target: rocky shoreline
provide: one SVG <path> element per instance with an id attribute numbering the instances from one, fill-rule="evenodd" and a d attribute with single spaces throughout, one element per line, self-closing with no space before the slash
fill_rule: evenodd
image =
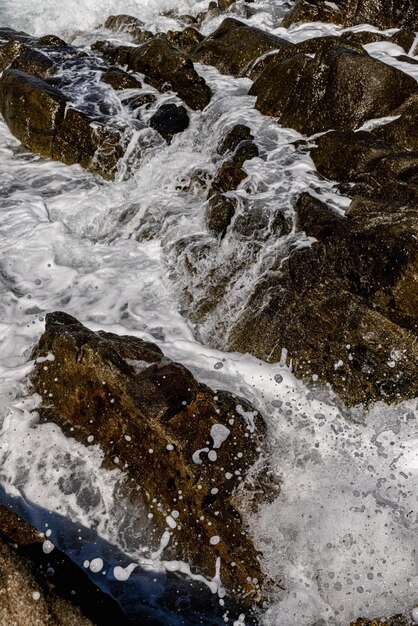
<path id="1" fill-rule="evenodd" d="M 108 181 L 128 178 L 149 142 L 167 144 L 189 127 L 191 116 L 211 105 L 214 92 L 199 71 L 200 64 L 213 67 L 223 75 L 249 79 L 255 110 L 304 136 L 293 149 L 311 156 L 320 180 L 334 181 L 338 192 L 351 200 L 344 216 L 322 200 L 317 189 L 300 192 L 291 218 L 280 209 L 272 215 L 260 210 L 242 215 L 238 190 L 247 184 L 246 161 L 265 158 L 249 125 L 235 124 L 216 147 L 214 175 L 199 174 L 180 189 L 187 195 L 196 183 L 204 192 L 204 238 L 194 247 L 195 256 L 205 260 L 207 246 L 220 251 L 228 234 L 254 240 L 261 249 L 265 230 L 272 239 L 304 233 L 310 245 L 292 246 L 277 254 L 234 318 L 213 322 L 212 345 L 278 363 L 285 356 L 295 375 L 316 389 L 326 385 L 343 405 L 352 406 L 380 401 L 395 403 L 418 395 L 418 84 L 413 76 L 370 55 L 363 45 L 382 40 L 403 48 L 402 61 L 417 64 L 418 8 L 413 0 L 389 3 L 367 0 L 296 0 L 282 20 L 284 28 L 300 22 L 327 22 L 344 26 L 339 36 L 315 37 L 296 43 L 246 24 L 238 18 L 255 10 L 253 3 L 220 1 L 198 16 L 175 16 L 184 24 L 184 30 L 151 33 L 137 17 L 113 14 L 104 22 L 110 40 L 97 40 L 87 53 L 53 35 L 40 38 L 0 27 L 0 112 L 13 135 L 31 152 L 71 165 L 77 164 Z M 166 539 L 165 558 L 177 563 L 190 563 L 210 582 L 223 601 L 225 594 L 244 612 L 263 605 L 269 584 L 235 501 L 237 489 L 247 492 L 246 476 L 267 451 L 264 418 L 243 399 L 202 385 L 183 365 L 170 361 L 157 345 L 132 337 L 92 331 L 65 312 L 46 315 L 45 331 L 33 353 L 32 389 L 41 396 L 40 419 L 57 423 L 66 434 L 85 444 L 92 437 L 105 453 L 104 467 L 122 466 L 126 474 L 125 496 L 148 510 L 152 550 L 158 553 L 160 536 Z M 198 301 L 179 291 L 181 310 L 198 326 L 203 327 L 226 296 L 228 268 L 216 267 L 221 279 L 201 275 L 179 242 L 170 254 L 190 278 L 204 285 Z M 71 617 L 56 617 L 54 605 L 45 600 L 31 624 L 104 623 L 92 613 L 85 617 L 70 607 Z M 30 569 L 8 544 L 19 540 L 1 528 L 1 556 L 5 571 L 25 570 L 25 584 L 35 586 Z M 403 615 L 386 621 L 358 619 L 352 626 L 403 626 L 411 622 Z M 207 17 L 226 15 L 214 31 L 205 37 L 199 30 Z M 87 97 L 81 102 L 66 71 L 78 72 Z M 265 498 L 277 495 L 280 485 L 258 476 Z M 176 103 L 161 103 L 150 116 L 149 108 L 156 105 L 156 94 L 175 93 Z M 134 118 L 128 125 L 114 115 L 116 101 Z M 397 29 L 391 34 L 350 28 L 366 23 L 381 29 Z M 7 581 L 0 612 L 12 603 L 13 591 Z M 114 44 L 110 34 L 123 32 L 131 38 L 128 45 Z M 22 607 L 19 625 L 31 607 Z M 222 585 L 216 566 L 222 564 Z"/>

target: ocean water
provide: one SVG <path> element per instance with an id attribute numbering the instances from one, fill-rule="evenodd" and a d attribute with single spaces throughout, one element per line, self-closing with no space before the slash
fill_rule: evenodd
<path id="1" fill-rule="evenodd" d="M 157 342 L 167 355 L 189 367 L 199 380 L 247 398 L 266 417 L 270 452 L 260 462 L 282 482 L 281 494 L 272 502 L 263 502 L 255 513 L 240 493 L 238 497 L 250 532 L 263 555 L 263 567 L 271 582 L 268 600 L 258 618 L 261 625 L 274 626 L 346 625 L 359 616 L 381 616 L 410 611 L 418 602 L 418 460 L 417 399 L 392 407 L 379 403 L 369 408 L 342 409 L 327 389 L 314 392 L 280 363 L 267 364 L 248 355 L 224 352 L 222 342 L 232 321 L 237 317 L 254 285 L 277 258 L 297 246 L 310 246 L 311 240 L 295 232 L 279 237 L 265 227 L 261 239 L 241 237 L 233 227 L 221 242 L 211 236 L 204 224 L 205 189 L 196 181 L 196 173 L 214 174 L 216 144 L 235 123 L 246 123 L 253 131 L 261 156 L 243 165 L 248 177 L 237 191 L 240 215 L 261 209 L 270 216 L 278 212 L 292 225 L 294 200 L 307 189 L 343 213 L 350 201 L 338 195 L 333 184 L 319 179 L 310 157 L 293 144 L 303 137 L 254 111 L 254 99 L 246 95 L 251 81 L 223 76 L 212 67 L 195 65 L 213 89 L 214 97 L 204 112 L 191 112 L 191 126 L 168 146 L 152 131 L 139 128 L 128 111 L 106 85 L 100 85 L 97 70 L 87 63 L 80 69 L 65 68 L 68 88 L 80 107 L 92 107 L 84 88 L 86 83 L 108 103 L 109 123 L 125 127 L 132 141 L 116 182 L 103 182 L 77 166 L 70 167 L 38 157 L 23 149 L 0 119 L 0 367 L 0 480 L 9 498 L 19 498 L 88 527 L 130 555 L 133 563 L 141 563 L 158 572 L 175 567 L 164 561 L 164 550 L 149 560 L 146 513 L 119 506 L 122 469 L 104 470 L 100 448 L 87 440 L 84 445 L 64 436 L 56 425 L 39 423 L 36 409 L 39 399 L 28 394 L 27 377 L 31 369 L 30 354 L 43 330 L 45 313 L 63 309 L 92 328 L 134 335 Z M 128 42 L 128 36 L 110 34 L 101 26 L 108 14 L 129 13 L 142 19 L 151 31 L 181 28 L 177 19 L 162 14 L 170 10 L 198 14 L 209 2 L 162 0 L 71 0 L 64 5 L 56 0 L 0 0 L 0 24 L 38 35 L 54 33 L 87 49 L 93 41 L 110 37 Z M 294 41 L 341 31 L 337 26 L 316 24 L 283 29 L 279 21 L 289 2 L 254 2 L 255 15 L 246 21 Z M 417 67 L 394 58 L 403 52 L 398 46 L 379 43 L 367 46 L 369 53 L 418 77 Z M 209 316 L 195 324 L 191 322 L 213 281 L 225 284 L 224 296 Z M 149 88 L 158 98 L 149 115 L 164 101 L 178 102 L 172 94 L 161 95 Z M 222 18 L 205 21 L 202 30 L 207 34 L 217 27 Z M 99 560 L 89 570 L 99 576 Z M 100 550 L 90 557 L 107 560 Z M 208 580 L 215 593 L 220 585 Z M 180 567 L 187 578 L 187 563 Z M 205 247 L 204 261 L 198 254 Z"/>

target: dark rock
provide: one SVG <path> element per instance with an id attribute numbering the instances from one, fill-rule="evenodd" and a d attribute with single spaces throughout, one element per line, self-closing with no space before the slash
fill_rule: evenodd
<path id="1" fill-rule="evenodd" d="M 414 58 L 410 57 L 406 55 L 399 55 L 395 57 L 397 60 L 411 64 L 416 65 L 418 64 L 418 60 Z"/>
<path id="2" fill-rule="evenodd" d="M 135 48 L 131 46 L 123 46 L 115 45 L 107 41 L 97 41 L 92 44 L 91 47 L 92 50 L 100 53 L 107 60 L 118 65 L 124 66 L 128 65 L 130 59 L 133 51 Z"/>
<path id="3" fill-rule="evenodd" d="M 170 142 L 173 136 L 184 131 L 189 125 L 189 117 L 186 109 L 182 106 L 178 106 L 174 104 L 163 104 L 149 120 L 149 124 L 153 128 L 169 142 Z"/>
<path id="4" fill-rule="evenodd" d="M 183 52 L 187 53 L 191 53 L 204 38 L 204 37 L 199 31 L 192 27 L 188 27 L 182 31 L 167 31 L 167 39 L 178 49 Z"/>
<path id="5" fill-rule="evenodd" d="M 375 32 L 363 31 L 359 31 L 355 32 L 347 31 L 341 35 L 342 39 L 362 45 L 366 45 L 372 43 L 384 41 L 388 41 L 389 38 L 381 33 Z"/>
<path id="6" fill-rule="evenodd" d="M 228 227 L 235 213 L 237 203 L 236 199 L 228 197 L 220 192 L 216 192 L 209 198 L 205 215 L 207 227 L 216 234 L 223 234 Z"/>
<path id="7" fill-rule="evenodd" d="M 237 189 L 241 182 L 247 178 L 247 175 L 241 167 L 230 161 L 225 161 L 220 167 L 215 176 L 212 182 L 211 188 L 209 192 L 209 197 L 216 191 L 223 193 Z"/>
<path id="8" fill-rule="evenodd" d="M 143 73 L 151 84 L 157 88 L 166 90 L 171 87 L 186 104 L 195 110 L 201 110 L 211 101 L 211 91 L 202 77 L 197 74 L 190 59 L 178 50 L 166 40 L 156 38 L 142 46 L 133 49 L 128 59 L 128 67 L 134 71 Z"/>
<path id="9" fill-rule="evenodd" d="M 237 124 L 229 131 L 226 134 L 218 144 L 217 150 L 220 155 L 223 155 L 228 152 L 233 152 L 241 142 L 254 139 L 251 130 L 248 126 L 241 124 Z"/>
<path id="10" fill-rule="evenodd" d="M 120 133 L 114 130 L 99 126 L 92 128 L 90 119 L 84 113 L 68 107 L 68 99 L 62 92 L 43 81 L 16 70 L 6 70 L 0 80 L 0 111 L 13 134 L 29 149 L 43 156 L 71 164 L 77 163 L 97 174 L 110 179 L 115 175 L 117 164 L 123 152 Z"/>
<path id="11" fill-rule="evenodd" d="M 101 80 L 111 86 L 116 90 L 131 89 L 141 89 L 142 85 L 140 81 L 133 75 L 121 69 L 117 68 L 111 68 L 103 73 Z"/>
<path id="12" fill-rule="evenodd" d="M 104 26 L 110 30 L 116 32 L 125 32 L 132 36 L 133 42 L 140 44 L 153 37 L 153 34 L 143 30 L 144 23 L 136 17 L 123 14 L 118 15 L 111 15 L 105 22 Z"/>
<path id="13" fill-rule="evenodd" d="M 410 151 L 406 152 L 369 132 L 330 132 L 316 140 L 317 147 L 312 150 L 311 155 L 318 170 L 324 177 L 355 185 L 340 187 L 349 196 L 359 195 L 378 200 L 391 201 L 398 205 L 404 203 L 415 203 L 418 199 L 418 152 Z"/>
<path id="14" fill-rule="evenodd" d="M 297 204 L 297 224 L 298 230 L 302 230 L 309 236 L 317 239 L 323 241 L 328 238 L 334 236 L 338 233 L 343 231 L 345 224 L 345 219 L 343 218 L 321 201 L 307 193 L 301 195 Z"/>
<path id="15" fill-rule="evenodd" d="M 389 41 L 398 45 L 404 49 L 406 53 L 409 53 L 415 41 L 415 32 L 408 30 L 404 29 L 400 29 L 400 30 L 389 38 Z"/>
<path id="16" fill-rule="evenodd" d="M 369 171 L 377 161 L 393 153 L 394 149 L 391 144 L 379 138 L 368 132 L 362 131 L 357 132 L 349 131 L 345 132 L 331 131 L 315 140 L 316 147 L 311 152 L 311 156 L 318 171 L 327 178 L 342 181 L 352 181 L 355 176 Z"/>
<path id="17" fill-rule="evenodd" d="M 416 131 L 418 127 L 418 102 L 412 102 L 404 110 L 401 116 L 397 119 L 374 130 L 373 133 L 378 138 L 394 144 L 398 147 L 408 150 L 418 150 L 418 134 Z"/>
<path id="18" fill-rule="evenodd" d="M 253 141 L 248 140 L 246 141 L 242 141 L 237 147 L 232 157 L 232 163 L 238 166 L 238 167 L 242 167 L 245 161 L 250 160 L 259 156 L 259 149 Z"/>
<path id="19" fill-rule="evenodd" d="M 227 11 L 230 7 L 236 0 L 218 0 L 218 5 L 220 9 L 222 12 Z"/>
<path id="20" fill-rule="evenodd" d="M 413 207 L 401 207 L 357 199 L 352 203 L 346 219 L 339 218 L 317 200 L 302 196 L 298 203 L 299 226 L 320 240 L 309 247 L 293 251 L 278 270 L 278 274 L 262 280 L 247 305 L 246 311 L 232 332 L 228 347 L 233 350 L 246 351 L 273 362 L 279 360 L 282 347 L 286 347 L 296 375 L 309 379 L 315 374 L 321 383 L 328 382 L 346 403 L 355 404 L 383 398 L 387 401 L 395 401 L 414 396 L 418 390 L 418 287 L 417 210 Z"/>
<path id="21" fill-rule="evenodd" d="M 253 84 L 249 94 L 257 96 L 256 108 L 265 114 L 278 117 L 281 124 L 295 129 L 308 135 L 330 129 L 343 130 L 355 129 L 368 119 L 388 115 L 412 94 L 417 92 L 417 83 L 412 77 L 365 54 L 340 46 L 317 54 L 314 59 L 302 54 L 282 62 L 270 63 Z M 373 82 L 367 79 L 373 74 Z"/>
<path id="22" fill-rule="evenodd" d="M 35 389 L 43 397 L 42 415 L 54 420 L 73 437 L 84 442 L 89 433 L 95 432 L 95 441 L 103 448 L 105 466 L 114 467 L 116 456 L 127 473 L 126 489 L 132 486 L 133 497 L 138 497 L 138 486 L 153 508 L 154 520 L 161 530 L 169 530 L 173 540 L 165 551 L 168 557 L 190 561 L 205 574 L 212 577 L 216 559 L 221 558 L 221 579 L 227 589 L 250 604 L 261 597 L 260 584 L 263 578 L 254 547 L 244 532 L 239 515 L 231 502 L 231 494 L 238 482 L 236 469 L 242 478 L 258 456 L 264 431 L 263 421 L 256 414 L 254 430 L 241 415 L 238 404 L 246 411 L 251 410 L 247 403 L 225 392 L 216 392 L 197 382 L 186 368 L 165 358 L 157 346 L 134 337 L 124 337 L 104 332 L 92 332 L 66 313 L 55 313 L 46 315 L 46 329 L 33 354 L 35 367 L 32 378 Z M 213 447 L 211 433 L 228 436 L 209 458 L 209 450 Z M 167 517 L 173 509 L 180 509 L 180 515 L 175 526 L 168 527 Z M 51 352 L 55 358 L 46 365 L 35 360 Z M 226 470 L 231 473 L 231 481 L 225 475 Z M 158 505 L 152 505 L 153 498 L 157 498 Z M 219 542 L 209 539 L 220 536 Z"/>
<path id="23" fill-rule="evenodd" d="M 320 22 L 341 23 L 343 18 L 340 10 L 332 8 L 323 0 L 297 0 L 293 6 L 283 19 L 282 25 L 287 28 L 295 23 L 302 22 Z"/>
<path id="24" fill-rule="evenodd" d="M 59 37 L 54 35 L 46 35 L 39 38 L 37 43 L 39 46 L 59 49 L 68 47 L 67 43 Z"/>
<path id="25" fill-rule="evenodd" d="M 192 55 L 194 60 L 217 67 L 220 72 L 237 76 L 246 75 L 248 69 L 259 57 L 269 51 L 290 47 L 293 44 L 259 29 L 251 27 L 233 18 L 226 18 L 214 33 L 207 37 L 197 46 Z"/>
<path id="26" fill-rule="evenodd" d="M 338 23 L 348 26 L 367 23 L 382 29 L 403 28 L 413 31 L 418 30 L 418 7 L 415 0 L 397 0 L 389 3 L 385 0 L 336 0 L 337 9 L 330 8 L 324 0 L 298 0 L 283 20 L 283 25 L 287 27 L 296 22 L 303 21 L 318 21 Z"/>
<path id="27" fill-rule="evenodd" d="M 387 0 L 348 0 L 346 8 L 344 12 L 344 24 L 349 25 L 368 23 L 382 29 L 397 28 L 405 28 L 414 31 L 418 30 L 418 6 L 415 0 L 398 0 L 388 3 Z"/>
<path id="28" fill-rule="evenodd" d="M 41 79 L 46 78 L 53 73 L 54 64 L 51 59 L 39 51 L 26 47 L 20 51 L 20 52 L 10 64 L 8 68 L 18 70 L 34 76 Z"/>
<path id="29" fill-rule="evenodd" d="M 33 39 L 30 35 L 23 31 L 16 31 L 10 28 L 4 27 L 0 27 L 0 40 L 6 40 L 4 41 L 12 40 L 20 42 L 29 44 L 33 43 Z"/>
<path id="30" fill-rule="evenodd" d="M 156 103 L 156 96 L 151 93 L 141 93 L 141 94 L 129 96 L 122 99 L 122 103 L 126 106 L 132 111 L 141 107 L 149 108 L 150 105 Z"/>

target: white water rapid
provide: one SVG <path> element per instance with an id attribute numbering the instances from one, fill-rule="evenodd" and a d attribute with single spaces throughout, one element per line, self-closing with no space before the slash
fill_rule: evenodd
<path id="1" fill-rule="evenodd" d="M 84 170 L 43 159 L 22 148 L 0 119 L 0 480 L 8 492 L 96 530 L 105 539 L 121 547 L 137 562 L 146 543 L 146 524 L 118 502 L 118 486 L 123 468 L 109 471 L 101 468 L 102 454 L 93 439 L 84 446 L 65 436 L 56 425 L 37 422 L 37 397 L 27 397 L 27 376 L 31 368 L 30 353 L 43 331 L 46 312 L 63 309 L 91 328 L 134 335 L 156 342 L 169 357 L 186 365 L 200 381 L 247 398 L 266 417 L 271 454 L 268 465 L 282 481 L 281 494 L 271 503 L 262 503 L 256 514 L 242 508 L 256 545 L 263 553 L 263 570 L 275 581 L 267 607 L 258 616 L 264 626 L 346 625 L 359 616 L 384 616 L 412 610 L 418 602 L 418 411 L 416 399 L 394 407 L 379 403 L 366 410 L 360 407 L 342 412 L 326 390 L 315 395 L 286 368 L 206 346 L 221 344 L 218 320 L 233 320 L 257 278 L 269 269 L 269 262 L 281 247 L 310 245 L 310 240 L 294 233 L 285 238 L 266 237 L 261 250 L 250 240 L 228 234 L 220 246 L 207 231 L 203 220 L 205 192 L 197 183 L 190 193 L 179 189 L 198 170 L 214 173 L 214 147 L 235 122 L 250 125 L 260 150 L 260 157 L 244 163 L 249 178 L 237 193 L 250 211 L 261 205 L 267 212 L 279 209 L 291 221 L 293 200 L 308 188 L 343 212 L 350 200 L 338 195 L 330 183 L 319 180 L 309 156 L 296 152 L 293 143 L 302 136 L 254 110 L 254 98 L 244 95 L 251 81 L 223 76 L 214 68 L 195 65 L 215 92 L 211 104 L 202 112 L 191 112 L 191 126 L 167 145 L 154 134 L 135 129 L 134 139 L 143 145 L 142 157 L 135 160 L 130 177 L 121 174 L 117 182 L 104 182 Z M 34 35 L 54 33 L 79 46 L 88 46 L 98 38 L 125 39 L 100 26 L 109 14 L 126 13 L 142 18 L 149 30 L 181 29 L 180 22 L 161 13 L 170 10 L 197 15 L 209 2 L 159 0 L 0 0 L 0 25 L 24 30 Z M 285 0 L 254 2 L 255 14 L 246 21 L 295 42 L 321 34 L 339 33 L 340 27 L 320 24 L 280 28 Z M 185 317 L 203 292 L 214 266 L 231 268 L 239 259 L 240 269 L 210 321 L 197 328 Z M 392 44 L 377 43 L 366 46 L 369 53 L 418 77 L 417 67 L 393 58 L 403 50 Z M 196 243 L 206 243 L 209 251 L 194 278 L 187 274 L 177 249 L 192 251 Z M 103 84 L 115 119 L 131 124 L 127 111 Z M 221 17 L 203 23 L 205 35 L 220 25 Z M 164 550 L 155 559 L 155 570 L 164 569 Z M 77 91 L 77 79 L 68 68 L 69 84 Z M 157 101 L 177 101 L 171 94 L 163 94 Z M 88 80 L 99 81 L 93 70 Z"/>

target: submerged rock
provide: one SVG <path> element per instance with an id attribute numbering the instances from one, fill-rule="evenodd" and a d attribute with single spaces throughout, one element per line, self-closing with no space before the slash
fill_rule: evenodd
<path id="1" fill-rule="evenodd" d="M 11 131 L 24 146 L 39 154 L 71 165 L 76 163 L 105 178 L 112 179 L 115 175 L 118 162 L 123 153 L 122 137 L 118 131 L 96 124 L 92 126 L 92 120 L 84 113 L 68 106 L 68 98 L 61 91 L 45 82 L 30 75 L 16 70 L 6 70 L 0 80 L 0 111 Z"/>
<path id="2" fill-rule="evenodd" d="M 369 119 L 388 115 L 417 91 L 417 83 L 412 77 L 394 68 L 371 57 L 364 52 L 345 47 L 343 43 L 317 54 L 314 59 L 304 54 L 299 54 L 285 61 L 272 61 L 258 77 L 250 90 L 250 94 L 257 96 L 256 107 L 264 114 L 278 117 L 281 124 L 293 128 L 308 135 L 330 129 L 343 130 L 353 130 Z M 367 79 L 372 75 L 373 81 Z"/>
<path id="3" fill-rule="evenodd" d="M 134 337 L 125 337 L 103 332 L 93 332 L 65 313 L 54 313 L 46 316 L 46 329 L 34 352 L 35 368 L 32 379 L 35 389 L 43 398 L 42 415 L 55 421 L 70 435 L 84 442 L 94 432 L 94 442 L 102 447 L 107 467 L 123 467 L 135 494 L 140 487 L 152 510 L 155 521 L 170 541 L 163 556 L 187 561 L 210 578 L 215 575 L 215 566 L 219 558 L 221 579 L 227 590 L 249 603 L 260 599 L 263 577 L 255 548 L 245 533 L 240 517 L 231 500 L 233 491 L 259 455 L 265 427 L 258 414 L 244 401 L 224 392 L 215 392 L 197 382 L 189 371 L 181 365 L 167 360 L 157 346 Z"/>

